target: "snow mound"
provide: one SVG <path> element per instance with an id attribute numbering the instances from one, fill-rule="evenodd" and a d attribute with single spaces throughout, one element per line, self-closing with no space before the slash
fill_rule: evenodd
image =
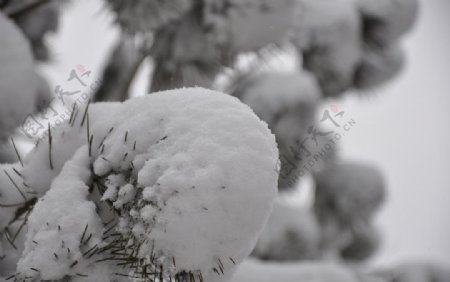
<path id="1" fill-rule="evenodd" d="M 237 265 L 251 252 L 271 210 L 272 202 L 277 193 L 277 173 L 275 169 L 278 158 L 275 139 L 266 125 L 245 105 L 235 98 L 225 94 L 199 88 L 190 88 L 162 92 L 129 100 L 124 103 L 99 103 L 90 105 L 89 109 L 80 108 L 79 113 L 64 125 L 51 132 L 52 146 L 43 141 L 27 158 L 22 171 L 24 179 L 36 185 L 36 192 L 45 195 L 37 204 L 30 218 L 26 249 L 18 267 L 21 276 L 39 277 L 43 279 L 59 279 L 68 274 L 82 280 L 87 275 L 98 272 L 111 274 L 110 265 L 121 265 L 127 275 L 138 276 L 156 272 L 164 278 L 195 277 L 196 281 L 226 281 L 233 273 Z M 65 249 L 70 248 L 70 255 L 59 253 L 63 240 Z"/>

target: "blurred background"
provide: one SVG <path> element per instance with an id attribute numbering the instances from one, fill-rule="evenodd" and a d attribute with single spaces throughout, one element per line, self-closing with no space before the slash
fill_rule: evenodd
<path id="1" fill-rule="evenodd" d="M 421 11 L 415 28 L 403 41 L 407 54 L 407 64 L 400 76 L 387 85 L 375 90 L 369 95 L 354 94 L 338 100 L 337 104 L 353 117 L 357 124 L 342 140 L 342 158 L 371 163 L 378 166 L 385 174 L 389 195 L 376 220 L 384 236 L 380 251 L 372 258 L 377 265 L 388 265 L 411 259 L 430 260 L 450 264 L 450 109 L 450 26 L 450 0 L 428 0 L 421 2 Z M 92 70 L 93 75 L 100 76 L 111 47 L 119 35 L 119 29 L 113 23 L 113 17 L 101 0 L 77 0 L 63 10 L 59 32 L 49 39 L 54 57 L 51 62 L 40 67 L 53 85 L 66 81 L 69 71 L 75 66 L 81 64 Z M 151 62 L 147 61 L 140 69 L 131 89 L 132 96 L 142 95 L 148 92 L 149 78 L 147 74 L 151 69 Z"/>
<path id="2" fill-rule="evenodd" d="M 348 97 L 344 105 L 354 113 L 358 125 L 344 141 L 344 155 L 354 159 L 364 159 L 379 165 L 385 174 L 388 182 L 389 196 L 385 206 L 381 211 L 378 221 L 385 236 L 380 252 L 375 259 L 378 263 L 390 263 L 411 258 L 419 258 L 450 262 L 450 206 L 447 202 L 450 198 L 450 133 L 450 112 L 447 107 L 450 103 L 450 84 L 449 80 L 450 66 L 450 19 L 447 15 L 450 11 L 450 1 L 442 0 L 421 1 L 421 11 L 416 28 L 404 41 L 408 58 L 406 67 L 400 77 L 374 95 L 360 99 L 356 97 Z"/>

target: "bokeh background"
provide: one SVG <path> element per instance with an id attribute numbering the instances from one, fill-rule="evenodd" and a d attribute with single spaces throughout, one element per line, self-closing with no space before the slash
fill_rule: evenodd
<path id="1" fill-rule="evenodd" d="M 377 255 L 373 258 L 372 263 L 382 266 L 410 260 L 430 260 L 450 265 L 450 79 L 450 0 L 422 0 L 419 21 L 413 32 L 404 41 L 408 59 L 407 67 L 400 76 L 388 85 L 364 97 L 356 93 L 335 103 L 358 123 L 342 140 L 342 155 L 344 159 L 362 161 L 378 166 L 385 174 L 389 190 L 389 197 L 376 220 L 383 233 L 383 244 Z M 53 61 L 39 67 L 49 79 L 53 87 L 66 80 L 71 69 L 80 63 L 90 69 L 93 75 L 100 76 L 111 47 L 119 35 L 119 30 L 112 25 L 112 16 L 100 0 L 76 0 L 63 11 L 59 32 L 50 38 Z M 151 62 L 147 61 L 142 67 L 132 86 L 132 95 L 142 95 L 148 91 L 148 73 L 151 69 Z"/>

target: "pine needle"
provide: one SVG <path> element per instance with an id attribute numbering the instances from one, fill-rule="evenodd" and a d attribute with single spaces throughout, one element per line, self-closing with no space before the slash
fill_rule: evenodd
<path id="1" fill-rule="evenodd" d="M 14 181 L 7 171 L 4 168 L 4 172 L 9 179 L 13 185 L 18 191 L 26 202 L 27 199 L 25 195 L 20 189 L 16 183 Z"/>
<path id="2" fill-rule="evenodd" d="M 23 163 L 20 155 L 18 151 L 13 138 L 11 136 L 11 141 L 14 148 L 15 152 L 22 167 L 23 167 Z"/>
<path id="3" fill-rule="evenodd" d="M 49 141 L 49 161 L 50 169 L 52 170 L 54 169 L 52 159 L 52 153 L 51 155 L 52 147 L 52 138 L 50 126 L 50 122 L 48 125 Z"/>

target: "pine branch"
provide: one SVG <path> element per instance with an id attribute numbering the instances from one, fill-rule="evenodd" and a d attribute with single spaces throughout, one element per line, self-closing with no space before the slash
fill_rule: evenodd
<path id="1" fill-rule="evenodd" d="M 103 101 L 125 101 L 128 97 L 129 88 L 139 68 L 146 56 L 145 52 L 138 49 L 130 39 L 126 38 L 122 38 L 115 46 L 102 76 L 102 84 L 93 97 L 94 102 Z"/>

